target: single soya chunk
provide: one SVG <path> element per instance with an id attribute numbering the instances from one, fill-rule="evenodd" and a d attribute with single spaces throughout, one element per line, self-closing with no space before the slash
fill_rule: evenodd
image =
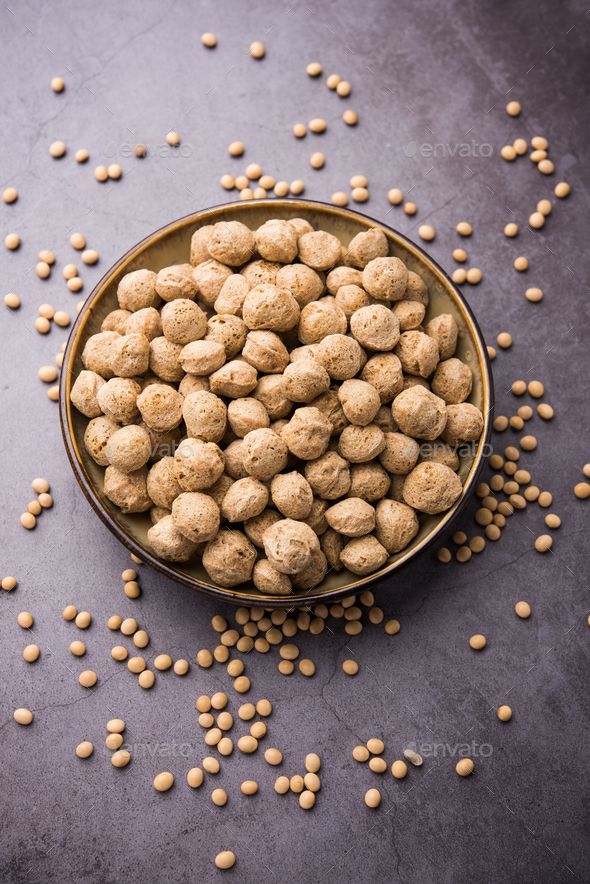
<path id="1" fill-rule="evenodd" d="M 203 554 L 203 565 L 212 580 L 219 585 L 226 587 L 235 586 L 250 580 L 257 556 L 255 548 L 245 535 L 235 529 L 223 529 L 207 545 Z"/>
<path id="2" fill-rule="evenodd" d="M 456 473 L 444 464 L 433 462 L 424 462 L 417 465 L 406 478 L 403 487 L 403 493 L 404 501 L 418 511 L 430 514 L 436 514 L 447 510 L 455 503 L 462 493 L 462 484 Z"/>
<path id="3" fill-rule="evenodd" d="M 415 386 L 403 391 L 394 399 L 392 407 L 392 414 L 401 431 L 412 437 L 432 441 L 442 433 L 447 420 L 447 412 L 444 400 L 435 395 L 421 386 Z"/>
<path id="4" fill-rule="evenodd" d="M 347 543 L 340 554 L 340 559 L 347 569 L 356 575 L 363 576 L 370 574 L 376 571 L 387 561 L 388 555 L 387 551 L 374 536 L 370 535 L 355 539 Z"/>

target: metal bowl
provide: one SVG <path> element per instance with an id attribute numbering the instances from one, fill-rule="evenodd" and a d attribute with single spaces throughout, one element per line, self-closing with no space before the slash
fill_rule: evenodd
<path id="1" fill-rule="evenodd" d="M 482 464 L 491 430 L 493 395 L 491 372 L 483 337 L 469 306 L 446 274 L 427 253 L 400 233 L 362 214 L 321 203 L 298 199 L 239 202 L 203 210 L 175 221 L 156 231 L 131 249 L 107 272 L 84 303 L 69 337 L 63 363 L 60 388 L 60 417 L 64 442 L 73 471 L 83 492 L 100 518 L 122 543 L 146 563 L 177 582 L 229 602 L 279 607 L 304 599 L 308 603 L 332 600 L 359 590 L 391 575 L 420 553 L 447 529 L 472 491 Z M 420 531 L 407 548 L 390 558 L 384 567 L 367 577 L 356 577 L 347 571 L 329 572 L 322 584 L 307 592 L 300 592 L 286 598 L 260 594 L 252 584 L 232 589 L 213 585 L 200 562 L 172 563 L 157 558 L 147 545 L 147 531 L 151 524 L 148 513 L 125 515 L 103 495 L 103 471 L 85 451 L 83 437 L 87 419 L 70 404 L 70 389 L 82 366 L 81 355 L 87 338 L 98 332 L 105 314 L 118 307 L 116 295 L 118 282 L 124 274 L 139 268 L 157 269 L 188 260 L 192 232 L 201 225 L 238 219 L 254 229 L 270 218 L 290 219 L 303 216 L 315 226 L 336 235 L 345 245 L 357 233 L 377 225 L 390 240 L 390 253 L 399 257 L 424 279 L 429 288 L 430 304 L 427 314 L 451 313 L 460 327 L 457 355 L 472 368 L 474 381 L 470 401 L 482 410 L 485 428 L 474 450 L 462 458 L 459 474 L 463 484 L 463 494 L 450 510 L 441 515 L 420 517 Z"/>

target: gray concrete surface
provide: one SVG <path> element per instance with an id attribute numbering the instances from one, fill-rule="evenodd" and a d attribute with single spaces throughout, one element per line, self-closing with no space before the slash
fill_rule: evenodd
<path id="1" fill-rule="evenodd" d="M 2 234 L 15 229 L 23 238 L 18 253 L 1 252 L 2 289 L 22 295 L 21 311 L 1 314 L 1 571 L 19 576 L 19 589 L 0 598 L 0 760 L 0 878 L 6 882 L 173 882 L 218 880 L 212 857 L 228 847 L 239 855 L 231 879 L 295 882 L 562 882 L 590 880 L 587 834 L 588 630 L 588 507 L 570 491 L 590 457 L 588 444 L 589 292 L 586 84 L 589 16 L 582 2 L 496 3 L 368 0 L 362 3 L 185 2 L 76 4 L 23 1 L 2 6 L 1 185 L 19 188 L 18 203 L 0 208 Z M 411 235 L 427 220 L 439 228 L 431 253 L 449 270 L 457 220 L 472 219 L 476 234 L 466 243 L 472 262 L 484 270 L 484 282 L 465 291 L 490 341 L 505 328 L 514 334 L 514 346 L 494 362 L 498 411 L 511 414 L 517 405 L 508 389 L 514 377 L 542 378 L 557 415 L 551 425 L 532 420 L 539 450 L 523 459 L 564 520 L 550 555 L 535 554 L 532 537 L 543 530 L 543 511 L 536 506 L 512 519 L 501 540 L 467 565 L 442 566 L 428 554 L 378 591 L 378 601 L 403 627 L 393 639 L 376 626 L 349 640 L 334 620 L 332 634 L 299 637 L 303 652 L 318 663 L 314 680 L 278 675 L 277 654 L 246 659 L 255 698 L 267 696 L 276 704 L 266 744 L 282 747 L 288 774 L 300 770 L 307 750 L 322 754 L 322 790 L 314 811 L 307 814 L 271 789 L 276 773 L 259 757 L 233 756 L 215 781 L 231 793 L 227 807 L 217 810 L 208 800 L 213 778 L 194 794 L 184 784 L 185 771 L 205 755 L 193 704 L 197 694 L 231 686 L 223 669 L 160 676 L 154 691 L 144 692 L 108 654 L 116 639 L 104 626 L 111 612 L 134 615 L 153 637 L 149 650 L 192 658 L 199 647 L 213 645 L 209 619 L 219 606 L 142 569 L 143 598 L 133 603 L 122 595 L 119 575 L 129 557 L 89 509 L 71 475 L 60 438 L 56 408 L 35 375 L 40 364 L 51 362 L 66 332 L 41 337 L 32 330 L 37 307 L 44 300 L 73 311 L 76 301 L 61 281 L 61 266 L 75 257 L 67 242 L 70 231 L 82 230 L 101 255 L 100 265 L 84 271 L 86 293 L 117 257 L 154 228 L 200 207 L 226 201 L 218 177 L 246 165 L 225 155 L 234 138 L 247 143 L 246 161 L 258 161 L 276 177 L 304 177 L 311 198 L 326 199 L 356 172 L 368 175 L 372 195 L 365 211 Z M 353 745 L 375 734 L 385 738 L 389 762 L 412 740 L 421 746 L 426 762 L 403 782 L 372 774 L 351 759 Z M 498 149 L 515 136 L 548 135 L 557 175 L 543 178 L 526 157 L 510 166 L 499 159 Z M 36 474 L 49 477 L 56 503 L 30 534 L 17 524 Z M 134 757 L 128 769 L 116 772 L 102 747 L 107 719 L 124 716 Z M 542 233 L 526 230 L 527 213 L 564 177 L 574 186 L 571 199 L 557 204 Z M 304 73 L 313 58 L 353 82 L 351 99 L 342 101 Z M 330 121 L 327 135 L 295 141 L 289 126 L 320 114 Z M 94 623 L 83 637 L 59 615 L 69 601 L 93 613 Z M 420 206 L 414 220 L 387 206 L 385 192 L 398 185 Z M 33 268 L 40 248 L 54 248 L 59 264 L 48 282 L 37 280 Z M 120 161 L 124 179 L 101 187 L 92 177 L 95 163 Z M 152 791 L 152 776 L 164 768 L 177 774 L 177 786 L 165 796 Z M 453 767 L 465 743 L 477 765 L 473 778 L 460 780 Z M 75 676 L 86 665 L 101 676 L 95 691 L 82 691 Z M 41 645 L 42 659 L 32 667 L 21 661 L 21 649 L 31 639 Z M 32 728 L 18 728 L 11 711 L 22 704 L 36 711 Z M 88 763 L 76 759 L 73 748 L 83 738 L 95 741 L 96 753 Z M 381 810 L 368 811 L 363 792 L 376 784 L 384 791 Z M 23 608 L 36 616 L 32 639 L 19 629 L 14 619 Z M 238 784 L 250 775 L 261 782 L 257 798 L 241 798 Z M 512 604 L 524 596 L 535 609 L 529 622 L 516 619 Z M 466 644 L 476 630 L 488 634 L 488 649 L 476 656 Z M 354 654 L 362 668 L 356 680 L 343 676 L 340 661 Z M 307 167 L 311 149 L 324 149 L 328 163 L 320 173 Z M 266 42 L 267 58 L 257 64 L 246 51 L 254 38 Z M 504 240 L 501 228 L 513 217 L 524 226 L 518 240 Z M 57 138 L 69 145 L 66 159 L 51 161 L 47 146 Z M 508 96 L 522 100 L 523 116 L 513 121 L 503 111 Z M 218 33 L 219 49 L 208 53 L 198 42 L 205 29 Z M 87 641 L 87 657 L 77 661 L 67 650 L 74 636 Z M 528 285 L 541 285 L 546 299 L 533 306 L 522 297 Z M 358 110 L 360 125 L 349 130 L 339 120 L 345 106 Z M 182 133 L 182 150 L 167 150 L 163 137 L 170 128 Z M 508 701 L 515 713 L 509 725 L 498 723 L 494 708 Z M 530 271 L 520 276 L 510 267 L 517 253 L 530 257 Z M 127 155 L 137 141 L 148 143 L 150 156 L 141 162 Z M 67 91 L 56 97 L 48 86 L 53 75 L 65 75 Z M 81 146 L 92 151 L 88 165 L 76 165 L 72 155 Z M 501 448 L 516 436 L 510 431 L 495 442 Z M 459 527 L 475 529 L 468 512 Z"/>

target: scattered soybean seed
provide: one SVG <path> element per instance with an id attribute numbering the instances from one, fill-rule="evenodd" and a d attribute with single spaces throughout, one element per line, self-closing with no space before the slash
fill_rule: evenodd
<path id="1" fill-rule="evenodd" d="M 358 203 L 362 203 L 366 202 L 369 198 L 369 193 L 366 187 L 354 187 L 351 192 L 351 197 L 353 201 Z"/>
<path id="2" fill-rule="evenodd" d="M 20 517 L 20 522 L 23 527 L 28 530 L 32 530 L 36 527 L 37 521 L 34 515 L 28 512 L 24 512 Z"/>
<path id="3" fill-rule="evenodd" d="M 305 810 L 311 810 L 315 804 L 316 800 L 315 793 L 309 790 L 304 790 L 300 795 L 298 801 L 300 807 Z"/>
<path id="4" fill-rule="evenodd" d="M 473 227 L 469 222 L 465 221 L 460 221 L 456 226 L 456 232 L 461 236 L 466 237 L 470 237 L 473 232 Z"/>
<path id="5" fill-rule="evenodd" d="M 76 162 L 80 163 L 84 163 L 88 161 L 90 154 L 87 149 L 78 149 L 75 154 L 75 158 Z"/>
<path id="6" fill-rule="evenodd" d="M 29 629 L 33 626 L 34 620 L 32 615 L 29 612 L 23 611 L 17 615 L 17 623 L 21 628 L 25 629 Z"/>
<path id="7" fill-rule="evenodd" d="M 240 790 L 244 795 L 249 796 L 255 795 L 258 791 L 258 785 L 256 781 L 252 780 L 247 780 L 242 782 L 240 786 Z"/>
<path id="8" fill-rule="evenodd" d="M 547 150 L 549 146 L 549 142 L 545 137 L 541 136 L 533 136 L 531 140 L 531 146 L 535 149 L 543 150 Z"/>
<path id="9" fill-rule="evenodd" d="M 78 232 L 71 233 L 69 240 L 70 244 L 73 248 L 77 250 L 83 250 L 86 246 L 86 239 L 83 234 Z"/>
<path id="10" fill-rule="evenodd" d="M 62 615 L 64 620 L 71 621 L 75 619 L 78 613 L 77 608 L 73 605 L 69 605 L 64 608 Z"/>
<path id="11" fill-rule="evenodd" d="M 292 128 L 292 132 L 295 137 L 300 139 L 306 136 L 307 130 L 305 124 L 301 123 L 295 123 Z"/>
<path id="12" fill-rule="evenodd" d="M 327 124 L 324 118 L 314 118 L 308 122 L 308 126 L 309 130 L 315 134 L 320 134 L 325 132 L 327 128 Z"/>
<path id="13" fill-rule="evenodd" d="M 381 803 L 381 794 L 379 790 L 375 788 L 370 788 L 365 794 L 364 799 L 365 803 L 369 808 L 376 809 Z"/>
<path id="14" fill-rule="evenodd" d="M 480 651 L 486 647 L 487 643 L 486 637 L 482 634 L 473 634 L 469 639 L 469 646 L 474 650 Z"/>
<path id="15" fill-rule="evenodd" d="M 24 707 L 14 709 L 13 716 L 14 720 L 20 725 L 27 726 L 31 724 L 33 720 L 33 713 L 28 709 Z"/>
<path id="16" fill-rule="evenodd" d="M 340 75 L 336 73 L 333 73 L 328 76 L 326 80 L 326 84 L 327 88 L 331 90 L 335 90 L 342 79 Z"/>
<path id="17" fill-rule="evenodd" d="M 506 145 L 501 148 L 500 154 L 502 158 L 506 161 L 511 162 L 515 160 L 517 156 L 517 153 L 512 145 Z"/>
<path id="18" fill-rule="evenodd" d="M 15 187 L 9 187 L 4 190 L 2 195 L 3 201 L 7 204 L 11 204 L 15 202 L 18 197 L 18 193 Z"/>
<path id="19" fill-rule="evenodd" d="M 549 528 L 554 529 L 558 529 L 561 525 L 561 519 L 557 514 L 550 513 L 545 516 L 545 523 Z"/>
<path id="20" fill-rule="evenodd" d="M 98 182 L 103 183 L 107 181 L 109 177 L 108 168 L 104 165 L 97 165 L 94 170 L 94 174 L 95 178 Z"/>
<path id="21" fill-rule="evenodd" d="M 345 124 L 349 126 L 353 126 L 357 125 L 358 121 L 358 114 L 354 110 L 348 109 L 342 113 L 342 118 Z"/>
<path id="22" fill-rule="evenodd" d="M 544 386 L 542 382 L 538 380 L 534 380 L 529 382 L 527 388 L 530 395 L 534 398 L 541 398 L 544 394 L 545 390 Z"/>
<path id="23" fill-rule="evenodd" d="M 461 285 L 467 281 L 467 271 L 463 268 L 456 268 L 452 274 L 452 279 L 456 284 Z"/>
<path id="24" fill-rule="evenodd" d="M 571 186 L 566 182 L 559 182 L 554 189 L 554 195 L 560 199 L 566 198 L 570 194 L 571 190 Z"/>
<path id="25" fill-rule="evenodd" d="M 347 659 L 342 662 L 342 668 L 344 673 L 350 676 L 355 676 L 359 671 L 359 664 L 354 660 Z"/>
<path id="26" fill-rule="evenodd" d="M 295 775 L 290 778 L 290 791 L 296 794 L 300 794 L 304 789 L 304 781 L 303 776 L 299 775 Z"/>
<path id="27" fill-rule="evenodd" d="M 99 254 L 96 250 L 92 249 L 86 249 L 82 252 L 81 256 L 83 263 L 87 265 L 93 265 L 97 263 L 99 259 Z"/>
<path id="28" fill-rule="evenodd" d="M 190 665 L 188 660 L 182 658 L 175 661 L 173 668 L 174 673 L 178 676 L 184 676 L 188 673 L 190 669 Z"/>
<path id="29" fill-rule="evenodd" d="M 370 738 L 366 744 L 367 748 L 371 754 L 375 755 L 379 755 L 383 753 L 385 749 L 384 742 L 379 738 Z"/>
<path id="30" fill-rule="evenodd" d="M 390 619 L 385 623 L 384 628 L 386 634 L 390 635 L 394 635 L 400 632 L 401 626 L 400 622 L 396 619 Z"/>
<path id="31" fill-rule="evenodd" d="M 339 97 L 348 97 L 351 93 L 352 89 L 351 84 L 347 81 L 341 80 L 336 87 L 336 92 Z"/>
<path id="32" fill-rule="evenodd" d="M 317 753 L 308 753 L 305 757 L 304 763 L 306 771 L 310 773 L 316 773 L 320 770 L 321 764 L 321 759 Z"/>
<path id="33" fill-rule="evenodd" d="M 530 604 L 524 600 L 520 600 L 515 604 L 514 609 L 517 616 L 521 619 L 527 619 L 531 616 L 532 610 Z"/>
<path id="34" fill-rule="evenodd" d="M 229 850 L 224 850 L 217 854 L 214 861 L 217 868 L 221 870 L 227 870 L 233 867 L 236 862 L 236 857 L 233 851 Z"/>
<path id="35" fill-rule="evenodd" d="M 513 143 L 513 147 L 516 152 L 518 156 L 522 156 L 526 154 L 528 150 L 528 145 L 526 140 L 522 138 L 517 138 Z"/>
<path id="36" fill-rule="evenodd" d="M 264 753 L 264 758 L 267 763 L 273 766 L 281 764 L 283 759 L 282 753 L 276 748 L 267 748 Z"/>
<path id="37" fill-rule="evenodd" d="M 60 76 L 56 76 L 51 79 L 51 89 L 56 93 L 61 93 L 65 87 L 65 83 L 64 79 Z"/>
<path id="38" fill-rule="evenodd" d="M 431 241 L 435 239 L 436 233 L 435 229 L 432 225 L 424 224 L 418 228 L 418 233 L 421 239 L 425 241 Z"/>
<path id="39" fill-rule="evenodd" d="M 513 339 L 510 333 L 506 332 L 502 332 L 498 334 L 496 339 L 498 346 L 503 349 L 507 349 L 511 347 L 513 342 Z"/>
<path id="40" fill-rule="evenodd" d="M 471 549 L 467 546 L 461 546 L 456 553 L 456 560 L 460 563 L 465 563 L 469 561 L 472 557 L 472 553 Z"/>
<path id="41" fill-rule="evenodd" d="M 155 776 L 153 782 L 153 786 L 156 791 L 163 792 L 168 791 L 174 784 L 174 778 L 173 774 L 167 771 L 163 771 Z"/>
<path id="42" fill-rule="evenodd" d="M 322 65 L 318 62 L 312 62 L 307 65 L 306 69 L 306 73 L 311 77 L 317 77 L 321 75 L 323 70 Z"/>
<path id="43" fill-rule="evenodd" d="M 147 154 L 147 149 L 144 143 L 138 143 L 134 149 L 134 154 L 136 158 L 144 158 Z"/>
<path id="44" fill-rule="evenodd" d="M 506 224 L 503 231 L 505 236 L 509 238 L 513 238 L 517 236 L 519 231 L 518 225 L 514 221 Z"/>
<path id="45" fill-rule="evenodd" d="M 501 705 L 497 711 L 497 716 L 500 721 L 505 722 L 509 721 L 512 717 L 512 710 L 510 706 L 506 705 Z"/>
<path id="46" fill-rule="evenodd" d="M 404 761 L 400 760 L 395 760 L 392 764 L 391 769 L 392 775 L 397 779 L 404 779 L 407 775 L 408 770 L 407 765 Z"/>
<path id="47" fill-rule="evenodd" d="M 124 749 L 120 749 L 113 754 L 111 758 L 111 762 L 113 766 L 117 768 L 121 768 L 126 766 L 130 763 L 131 759 L 131 754 L 128 750 Z"/>
<path id="48" fill-rule="evenodd" d="M 332 194 L 331 198 L 331 202 L 335 205 L 342 207 L 347 206 L 349 201 L 346 193 L 342 191 L 337 191 Z"/>
<path id="49" fill-rule="evenodd" d="M 513 263 L 514 269 L 518 272 L 524 272 L 528 270 L 529 264 L 528 259 L 524 256 L 518 256 Z"/>
<path id="50" fill-rule="evenodd" d="M 545 175 L 549 175 L 554 173 L 555 169 L 554 163 L 550 160 L 546 158 L 542 158 L 537 165 L 538 171 Z"/>
<path id="51" fill-rule="evenodd" d="M 81 759 L 85 759 L 89 758 L 93 754 L 94 748 L 92 742 L 88 741 L 81 741 L 76 747 L 75 752 L 77 757 Z"/>
<path id="52" fill-rule="evenodd" d="M 299 195 L 303 193 L 305 188 L 304 182 L 300 179 L 296 179 L 290 183 L 289 188 L 292 195 Z"/>
<path id="53" fill-rule="evenodd" d="M 13 251 L 19 249 L 21 242 L 21 237 L 16 233 L 12 232 L 7 234 L 4 241 L 6 248 Z"/>
<path id="54" fill-rule="evenodd" d="M 260 179 L 263 173 L 262 167 L 257 163 L 251 163 L 246 167 L 245 174 L 249 180 L 256 180 Z"/>
<path id="55" fill-rule="evenodd" d="M 552 211 L 552 202 L 548 199 L 543 199 L 537 202 L 537 212 L 541 213 L 544 216 L 549 216 Z"/>
<path id="56" fill-rule="evenodd" d="M 306 789 L 314 793 L 320 791 L 321 786 L 321 782 L 319 776 L 314 772 L 307 772 L 304 776 L 304 785 Z"/>
<path id="57" fill-rule="evenodd" d="M 464 777 L 468 776 L 472 774 L 474 769 L 474 762 L 469 758 L 461 758 L 457 763 L 455 767 L 456 772 L 459 776 Z"/>
<path id="58" fill-rule="evenodd" d="M 23 653 L 22 655 L 25 662 L 32 663 L 37 661 L 40 655 L 40 649 L 38 645 L 34 644 L 29 644 L 23 649 Z"/>
<path id="59" fill-rule="evenodd" d="M 204 778 L 202 769 L 198 767 L 190 769 L 187 775 L 186 779 L 189 787 L 194 789 L 198 788 L 202 785 Z"/>
<path id="60" fill-rule="evenodd" d="M 367 762 L 370 756 L 369 751 L 366 746 L 358 745 L 353 749 L 352 754 L 353 759 L 358 762 L 361 763 Z"/>
<path id="61" fill-rule="evenodd" d="M 181 140 L 180 134 L 176 130 L 172 130 L 167 133 L 166 138 L 166 142 L 171 146 L 176 147 L 180 144 Z"/>
<path id="62" fill-rule="evenodd" d="M 464 249 L 460 248 L 453 249 L 452 255 L 453 259 L 457 262 L 462 263 L 466 262 L 468 258 L 468 254 Z"/>
<path id="63" fill-rule="evenodd" d="M 541 229 L 545 224 L 545 215 L 537 211 L 532 213 L 529 217 L 528 222 L 529 226 L 533 229 Z"/>
<path id="64" fill-rule="evenodd" d="M 539 505 L 544 508 L 548 508 L 553 502 L 553 497 L 551 493 L 546 491 L 539 492 L 538 501 Z"/>
<path id="65" fill-rule="evenodd" d="M 553 542 L 553 538 L 549 535 L 544 534 L 538 536 L 535 540 L 534 545 L 537 552 L 543 553 L 547 552 L 552 549 Z"/>
<path id="66" fill-rule="evenodd" d="M 107 171 L 108 177 L 112 180 L 119 180 L 122 176 L 122 170 L 119 164 L 113 163 L 115 164 L 111 164 L 107 167 Z M 166 139 L 170 145 L 174 142 L 169 141 L 170 133 L 169 134 Z"/>
<path id="67" fill-rule="evenodd" d="M 82 687 L 87 688 L 92 688 L 97 682 L 97 677 L 96 673 L 92 670 L 85 670 L 80 673 L 79 678 L 79 683 Z"/>
<path id="68" fill-rule="evenodd" d="M 401 190 L 397 188 L 391 188 L 387 194 L 388 200 L 391 205 L 399 205 L 403 202 L 404 196 Z"/>
<path id="69" fill-rule="evenodd" d="M 579 482 L 574 487 L 574 493 L 577 498 L 582 500 L 587 499 L 590 495 L 590 483 L 586 482 Z"/>
<path id="70" fill-rule="evenodd" d="M 480 283 L 482 279 L 482 272 L 478 267 L 473 267 L 468 269 L 466 275 L 466 279 L 469 284 L 476 285 Z"/>
<path id="71" fill-rule="evenodd" d="M 107 626 L 110 630 L 114 631 L 119 630 L 122 623 L 122 619 L 120 615 L 111 615 L 107 621 Z"/>
<path id="72" fill-rule="evenodd" d="M 249 51 L 252 58 L 259 60 L 265 57 L 265 48 L 262 42 L 258 41 L 253 41 L 255 42 L 251 43 Z"/>
<path id="73" fill-rule="evenodd" d="M 130 599 L 138 599 L 141 595 L 141 590 L 139 585 L 136 580 L 132 580 L 124 583 L 124 592 L 126 596 Z"/>
<path id="74" fill-rule="evenodd" d="M 92 617 L 90 613 L 85 611 L 81 611 L 76 615 L 75 619 L 75 623 L 78 628 L 83 629 L 88 629 L 92 622 Z"/>
<path id="75" fill-rule="evenodd" d="M 529 452 L 535 450 L 538 444 L 536 437 L 533 435 L 526 435 L 521 438 L 520 441 L 521 448 L 525 451 Z"/>
<path id="76" fill-rule="evenodd" d="M 225 790 L 221 788 L 218 788 L 213 790 L 211 794 L 211 799 L 213 803 L 217 806 L 222 807 L 227 803 L 228 798 L 227 794 Z"/>
<path id="77" fill-rule="evenodd" d="M 522 110 L 520 102 L 515 100 L 511 100 L 506 106 L 506 113 L 512 117 L 516 117 L 520 115 Z"/>
<path id="78" fill-rule="evenodd" d="M 229 155 L 233 157 L 239 157 L 243 155 L 245 150 L 245 147 L 243 143 L 239 141 L 236 141 L 229 144 L 228 151 Z"/>
<path id="79" fill-rule="evenodd" d="M 274 786 L 275 791 L 279 794 L 285 794 L 289 791 L 290 787 L 290 782 L 289 777 L 283 775 L 278 777 L 275 781 Z"/>
<path id="80" fill-rule="evenodd" d="M 60 141 L 56 141 L 51 144 L 49 148 L 49 152 L 51 157 L 56 159 L 61 158 L 65 155 L 66 151 L 66 146 L 64 142 Z"/>
<path id="81" fill-rule="evenodd" d="M 12 310 L 17 310 L 21 305 L 21 301 L 17 294 L 10 292 L 12 293 L 7 293 L 4 297 L 4 302 L 5 306 Z"/>
<path id="82" fill-rule="evenodd" d="M 529 302 L 536 303 L 540 302 L 543 298 L 543 292 L 541 288 L 535 287 L 528 287 L 525 292 L 525 297 Z"/>
<path id="83" fill-rule="evenodd" d="M 86 647 L 83 641 L 78 640 L 74 640 L 69 646 L 70 652 L 75 656 L 83 656 L 86 652 Z"/>
<path id="84" fill-rule="evenodd" d="M 210 32 L 206 32 L 201 35 L 201 42 L 204 47 L 211 49 L 217 47 L 217 39 L 214 33 Z"/>
<path id="85" fill-rule="evenodd" d="M 316 670 L 316 666 L 310 659 L 304 658 L 299 661 L 298 666 L 299 670 L 301 674 L 307 677 L 311 677 L 315 675 Z"/>
<path id="86" fill-rule="evenodd" d="M 312 168 L 316 169 L 320 169 L 324 167 L 325 163 L 325 157 L 323 153 L 319 152 L 314 152 L 311 156 L 309 161 Z"/>
<path id="87" fill-rule="evenodd" d="M 406 215 L 411 216 L 415 215 L 417 211 L 417 207 L 415 203 L 411 202 L 405 202 L 403 206 L 403 210 Z"/>
<path id="88" fill-rule="evenodd" d="M 206 772 L 212 775 L 216 775 L 221 770 L 221 765 L 218 759 L 213 756 L 206 756 L 202 762 L 203 767 Z"/>

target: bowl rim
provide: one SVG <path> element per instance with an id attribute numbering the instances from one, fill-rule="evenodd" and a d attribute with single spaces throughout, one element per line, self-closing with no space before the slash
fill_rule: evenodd
<path id="1" fill-rule="evenodd" d="M 335 600 L 369 587 L 398 571 L 430 546 L 449 526 L 466 504 L 483 466 L 492 428 L 491 416 L 494 405 L 494 388 L 490 361 L 482 332 L 469 304 L 447 273 L 422 247 L 394 228 L 364 213 L 330 204 L 322 201 L 296 198 L 269 198 L 224 203 L 193 212 L 166 224 L 149 234 L 125 252 L 102 276 L 85 300 L 68 336 L 59 383 L 59 409 L 62 437 L 73 473 L 84 495 L 99 518 L 126 548 L 155 570 L 182 585 L 220 600 L 240 605 L 262 605 L 269 608 L 295 607 Z M 361 222 L 367 226 L 383 228 L 396 244 L 406 249 L 439 279 L 461 314 L 476 350 L 482 384 L 482 410 L 484 427 L 460 497 L 416 546 L 402 553 L 398 559 L 371 574 L 330 590 L 318 591 L 318 587 L 301 594 L 289 596 L 275 596 L 233 587 L 223 587 L 197 580 L 175 567 L 175 563 L 158 558 L 121 528 L 105 507 L 86 469 L 76 441 L 72 420 L 72 407 L 70 399 L 73 371 L 72 363 L 89 317 L 115 276 L 148 248 L 180 228 L 194 224 L 202 226 L 220 211 L 246 213 L 249 207 L 272 208 L 286 207 L 300 211 L 312 210 Z"/>

